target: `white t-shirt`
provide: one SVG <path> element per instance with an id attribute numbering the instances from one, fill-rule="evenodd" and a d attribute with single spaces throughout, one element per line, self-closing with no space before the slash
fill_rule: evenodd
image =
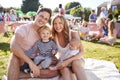
<path id="1" fill-rule="evenodd" d="M 38 34 L 34 29 L 32 25 L 33 25 L 33 23 L 29 23 L 27 24 L 22 25 L 18 27 L 17 27 L 15 31 L 15 35 L 18 34 L 22 36 L 22 39 L 20 41 L 20 45 L 23 50 L 27 50 L 31 48 L 35 43 L 35 42 L 39 40 L 39 35 Z M 14 40 L 14 37 L 13 38 Z"/>
<path id="2" fill-rule="evenodd" d="M 80 26 L 79 29 L 79 30 L 81 33 L 85 33 L 89 32 L 89 28 L 87 27 Z"/>

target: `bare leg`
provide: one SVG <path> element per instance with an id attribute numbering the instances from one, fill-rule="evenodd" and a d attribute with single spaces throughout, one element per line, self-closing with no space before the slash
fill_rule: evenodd
<path id="1" fill-rule="evenodd" d="M 75 74 L 77 78 L 77 80 L 87 80 L 87 78 L 83 67 L 82 62 L 81 60 L 74 60 L 72 64 L 72 69 Z"/>
<path id="2" fill-rule="evenodd" d="M 19 80 L 19 78 L 31 78 L 30 74 L 28 74 L 21 72 L 20 72 L 19 68 L 20 70 L 20 65 L 21 61 L 15 56 L 12 54 L 9 65 L 8 66 L 7 79 L 8 80 Z M 43 78 L 50 78 L 48 77 L 52 78 L 50 77 L 55 77 L 59 75 L 59 72 L 57 70 L 53 71 L 49 70 L 48 69 L 44 70 L 41 69 L 41 72 L 40 77 Z"/>
<path id="3" fill-rule="evenodd" d="M 60 70 L 60 72 L 62 75 L 63 80 L 72 80 L 72 74 L 69 69 L 70 68 L 62 68 L 64 69 Z"/>
<path id="4" fill-rule="evenodd" d="M 19 78 L 19 65 L 20 67 L 19 63 L 20 63 L 18 58 L 12 54 L 10 60 L 10 62 L 8 66 L 7 78 L 9 78 L 6 80 L 18 80 Z"/>

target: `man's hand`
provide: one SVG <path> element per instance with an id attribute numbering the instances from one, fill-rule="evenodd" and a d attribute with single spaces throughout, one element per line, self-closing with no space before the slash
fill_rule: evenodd
<path id="1" fill-rule="evenodd" d="M 67 66 L 68 66 L 68 62 L 66 61 L 64 61 L 57 64 L 57 66 L 58 69 L 61 69 Z"/>
<path id="2" fill-rule="evenodd" d="M 37 67 L 34 63 L 30 63 L 32 64 L 29 64 L 29 66 L 33 73 L 33 77 L 39 77 L 40 75 L 40 69 L 38 65 Z"/>

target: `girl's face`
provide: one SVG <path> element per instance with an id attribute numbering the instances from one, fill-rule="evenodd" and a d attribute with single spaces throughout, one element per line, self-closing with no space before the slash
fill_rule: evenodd
<path id="1" fill-rule="evenodd" d="M 51 34 L 49 30 L 41 30 L 43 31 L 39 33 L 40 37 L 41 37 L 42 41 L 48 41 L 51 36 Z"/>
<path id="2" fill-rule="evenodd" d="M 59 33 L 62 32 L 64 27 L 63 28 L 63 23 L 61 19 L 60 18 L 56 18 L 54 21 L 54 23 L 53 23 L 55 31 Z"/>

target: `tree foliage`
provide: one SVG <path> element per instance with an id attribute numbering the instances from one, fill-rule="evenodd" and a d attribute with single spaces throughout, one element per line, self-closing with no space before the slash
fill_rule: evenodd
<path id="1" fill-rule="evenodd" d="M 69 14 L 72 9 L 73 8 L 78 7 L 82 7 L 80 3 L 78 2 L 70 2 L 65 5 L 66 14 Z"/>
<path id="2" fill-rule="evenodd" d="M 76 17 L 81 17 L 82 19 L 83 15 L 82 17 L 83 13 L 85 15 L 84 19 L 87 21 L 88 21 L 90 13 L 91 13 L 91 9 L 89 8 L 83 8 L 79 2 L 70 2 L 65 5 L 66 14 L 70 14 Z M 83 11 L 84 9 L 84 13 Z"/>
<path id="3" fill-rule="evenodd" d="M 81 17 L 82 13 L 82 8 L 81 7 L 79 8 L 75 8 L 71 9 L 70 14 L 77 17 Z"/>
<path id="4" fill-rule="evenodd" d="M 52 11 L 56 13 L 59 12 L 59 8 L 57 7 Z"/>
<path id="5" fill-rule="evenodd" d="M 4 10 L 2 6 L 0 6 L 0 12 L 4 12 L 2 11 Z"/>
<path id="6" fill-rule="evenodd" d="M 37 11 L 37 10 L 39 6 L 40 5 L 39 0 L 23 0 L 22 3 L 23 3 L 21 7 L 21 10 L 25 13 L 27 13 L 29 11 Z"/>

